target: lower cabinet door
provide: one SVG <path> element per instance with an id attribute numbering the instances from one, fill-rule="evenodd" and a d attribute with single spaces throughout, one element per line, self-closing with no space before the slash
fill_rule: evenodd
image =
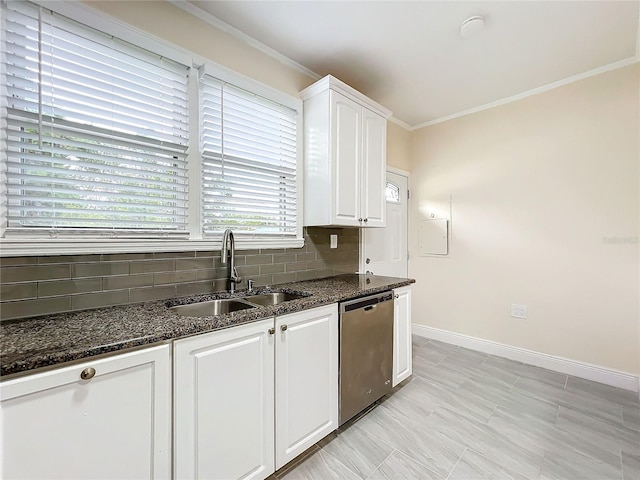
<path id="1" fill-rule="evenodd" d="M 274 336 L 268 332 L 273 327 L 274 319 L 264 320 L 174 342 L 174 478 L 179 479 L 218 479 L 223 480 L 246 479 L 262 480 L 274 472 Z"/>
<path id="2" fill-rule="evenodd" d="M 171 475 L 171 374 L 169 345 L 162 345 L 6 381 L 0 384 L 2 438 L 1 445 L 1 479 L 169 479 Z"/>
<path id="3" fill-rule="evenodd" d="M 400 288 L 394 289 L 394 343 L 393 366 L 393 378 L 392 385 L 395 386 L 403 380 L 409 377 L 412 373 L 412 349 L 411 326 L 411 286 L 406 286 Z"/>
<path id="4" fill-rule="evenodd" d="M 275 326 L 276 352 L 276 469 L 280 468 L 305 450 L 337 428 L 338 424 L 338 304 L 328 306 L 277 317 Z"/>

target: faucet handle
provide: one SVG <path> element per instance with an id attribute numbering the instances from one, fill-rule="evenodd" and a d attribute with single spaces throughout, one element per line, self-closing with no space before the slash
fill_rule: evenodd
<path id="1" fill-rule="evenodd" d="M 251 279 L 247 279 L 247 292 L 251 292 L 253 291 L 254 283 L 255 285 L 255 280 Z"/>
<path id="2" fill-rule="evenodd" d="M 232 283 L 237 284 L 241 283 L 243 280 L 239 275 L 238 277 L 237 269 L 234 267 L 231 273 L 230 279 L 229 279 Z"/>

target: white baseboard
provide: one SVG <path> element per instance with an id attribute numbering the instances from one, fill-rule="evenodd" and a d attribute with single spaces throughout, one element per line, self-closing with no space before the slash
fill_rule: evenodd
<path id="1" fill-rule="evenodd" d="M 639 392 L 639 377 L 632 374 L 573 360 L 508 345 L 458 333 L 412 323 L 412 333 L 416 335 L 471 349 L 559 372 L 635 392 Z"/>

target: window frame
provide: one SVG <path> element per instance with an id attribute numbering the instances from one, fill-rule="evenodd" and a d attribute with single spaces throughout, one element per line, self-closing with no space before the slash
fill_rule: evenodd
<path id="1" fill-rule="evenodd" d="M 199 73 L 199 79 L 206 75 L 217 81 L 230 85 L 235 89 L 243 90 L 249 93 L 285 107 L 296 112 L 296 142 L 298 147 L 296 151 L 296 203 L 297 207 L 296 214 L 296 227 L 295 236 L 299 238 L 301 234 L 302 214 L 301 208 L 302 196 L 301 188 L 302 158 L 302 151 L 301 144 L 303 135 L 301 130 L 302 124 L 301 120 L 302 114 L 302 101 L 283 94 L 279 92 L 274 92 L 266 88 L 259 88 L 250 81 L 244 82 L 240 82 L 238 77 L 222 70 L 211 65 L 205 65 Z M 253 236 L 261 237 L 263 234 L 265 238 L 279 239 L 291 238 L 291 234 L 276 233 L 268 234 L 252 233 L 240 230 L 236 234 L 236 240 Z M 212 234 L 202 231 L 203 238 L 211 238 Z M 204 162 L 201 158 L 200 172 Z M 199 206 L 202 213 L 202 200 Z M 202 180 L 198 186 L 202 189 Z M 223 129 L 223 141 L 224 143 L 225 134 Z M 200 101 L 198 105 L 200 108 Z"/>
<path id="2" fill-rule="evenodd" d="M 251 78 L 231 70 L 210 60 L 122 22 L 79 2 L 29 0 L 33 3 L 83 24 L 177 62 L 190 66 L 188 85 L 189 131 L 189 141 L 187 153 L 188 204 L 187 221 L 188 238 L 173 239 L 169 238 L 114 238 L 84 235 L 79 237 L 45 238 L 41 235 L 15 235 L 5 238 L 6 218 L 6 206 L 2 205 L 0 221 L 0 257 L 17 256 L 157 252 L 214 250 L 220 248 L 221 238 L 204 238 L 202 234 L 201 189 L 200 175 L 202 158 L 200 154 L 199 129 L 200 110 L 199 75 L 207 74 L 268 99 L 297 110 L 296 132 L 298 145 L 296 156 L 297 223 L 295 237 L 262 237 L 258 235 L 237 235 L 236 249 L 277 248 L 298 248 L 303 246 L 303 198 L 302 194 L 303 160 L 302 104 L 301 100 Z M 0 198 L 6 198 L 6 181 L 4 177 L 7 153 L 5 139 L 0 137 Z"/>
<path id="3" fill-rule="evenodd" d="M 399 197 L 400 187 L 394 183 L 387 180 L 385 184 L 385 201 L 390 203 L 397 204 L 401 204 L 401 201 Z M 386 194 L 386 192 L 389 187 L 390 186 L 395 190 L 398 192 L 398 200 L 394 199 L 390 199 Z"/>

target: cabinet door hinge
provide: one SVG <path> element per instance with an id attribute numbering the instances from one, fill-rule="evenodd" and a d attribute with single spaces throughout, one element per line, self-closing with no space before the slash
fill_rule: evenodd
<path id="1" fill-rule="evenodd" d="M 407 190 L 407 199 L 411 198 L 410 197 L 410 190 Z"/>

